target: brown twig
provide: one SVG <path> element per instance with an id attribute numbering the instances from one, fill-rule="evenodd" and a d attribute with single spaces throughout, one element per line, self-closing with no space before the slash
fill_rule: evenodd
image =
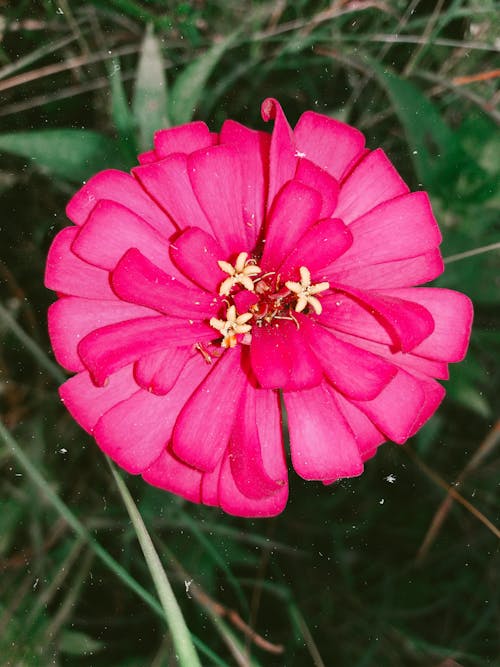
<path id="1" fill-rule="evenodd" d="M 464 85 L 481 81 L 484 81 L 500 77 L 500 69 L 495 69 L 488 71 L 479 73 L 474 75 L 464 76 L 460 76 L 452 78 L 452 83 L 457 86 Z"/>
<path id="2" fill-rule="evenodd" d="M 209 612 L 219 618 L 226 618 L 253 643 L 260 648 L 272 654 L 282 654 L 284 650 L 283 645 L 271 643 L 260 635 L 244 621 L 236 611 L 224 606 L 212 598 L 197 584 L 192 579 L 179 562 L 169 553 L 169 558 L 178 575 L 185 581 L 190 581 L 189 587 L 187 593 L 192 596 L 195 600 Z"/>
<path id="3" fill-rule="evenodd" d="M 493 450 L 500 441 L 500 419 L 497 422 L 458 476 L 454 484 L 448 492 L 448 494 L 441 503 L 433 518 L 417 554 L 417 561 L 421 561 L 425 558 L 436 538 L 453 504 L 453 498 L 450 490 L 459 486 L 471 472 L 478 468 L 484 460 Z"/>
<path id="4" fill-rule="evenodd" d="M 451 485 L 432 469 L 423 462 L 408 446 L 403 449 L 416 463 L 427 476 L 437 485 L 444 489 L 450 497 L 458 502 L 463 506 L 492 532 L 496 537 L 500 539 L 500 529 L 471 503 L 458 492 L 454 485 Z"/>

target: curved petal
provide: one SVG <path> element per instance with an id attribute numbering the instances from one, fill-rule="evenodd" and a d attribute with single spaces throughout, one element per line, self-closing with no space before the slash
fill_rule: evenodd
<path id="1" fill-rule="evenodd" d="M 393 441 L 400 444 L 404 443 L 413 432 L 413 428 L 426 402 L 426 393 L 423 382 L 399 368 L 396 375 L 382 391 L 373 400 L 359 401 L 353 401 L 354 405 L 364 412 L 380 431 Z"/>
<path id="2" fill-rule="evenodd" d="M 429 310 L 409 298 L 405 299 L 394 295 L 383 294 L 367 290 L 357 290 L 351 287 L 335 286 L 340 290 L 355 298 L 377 319 L 382 323 L 390 334 L 394 346 L 404 352 L 409 352 L 432 334 L 436 323 Z M 405 294 L 410 297 L 410 289 Z"/>
<path id="3" fill-rule="evenodd" d="M 384 292 L 390 297 L 412 300 L 428 311 L 433 317 L 435 324 L 433 331 L 430 335 L 412 350 L 414 354 L 429 358 L 447 362 L 458 362 L 464 358 L 468 347 L 473 316 L 473 308 L 472 303 L 466 295 L 455 291 L 441 288 L 420 288 L 414 288 L 393 290 Z"/>
<path id="4" fill-rule="evenodd" d="M 176 153 L 154 163 L 137 167 L 132 170 L 134 176 L 151 196 L 168 215 L 179 229 L 183 229 L 189 226 L 197 226 L 210 233 L 211 227 L 193 191 L 188 172 L 188 155 Z"/>
<path id="5" fill-rule="evenodd" d="M 296 180 L 287 182 L 274 200 L 267 223 L 263 253 L 259 266 L 265 271 L 275 270 L 283 260 L 293 249 L 305 232 L 318 220 L 322 205 L 321 195 L 308 186 Z"/>
<path id="6" fill-rule="evenodd" d="M 188 155 L 188 171 L 193 190 L 200 205 L 209 220 L 215 237 L 228 256 L 247 250 L 252 250 L 247 245 L 247 240 L 243 216 L 243 183 L 240 157 L 236 149 L 228 144 L 215 146 Z M 192 221 L 191 225 L 196 225 L 196 221 Z"/>
<path id="7" fill-rule="evenodd" d="M 290 445 L 293 467 L 299 476 L 309 480 L 332 480 L 360 475 L 363 470 L 363 465 L 354 435 L 338 406 L 333 396 L 328 390 L 325 384 L 299 392 L 284 392 L 283 396 L 287 412 L 290 437 Z"/>
<path id="8" fill-rule="evenodd" d="M 283 280 L 298 277 L 298 271 L 301 266 L 306 266 L 311 273 L 314 283 L 315 279 L 322 280 L 322 270 L 348 250 L 354 241 L 348 227 L 339 219 L 326 219 L 318 222 L 306 231 L 304 235 L 300 238 L 296 246 L 284 261 L 279 270 Z"/>
<path id="9" fill-rule="evenodd" d="M 364 137 L 358 130 L 346 124 L 315 112 L 306 111 L 299 119 L 294 129 L 294 135 L 298 151 L 307 158 L 339 180 L 347 173 L 349 169 L 359 158 L 363 152 L 365 142 Z"/>
<path id="10" fill-rule="evenodd" d="M 335 272 L 361 264 L 371 265 L 419 256 L 436 248 L 441 241 L 441 235 L 435 219 L 426 193 L 420 191 L 401 196 L 380 204 L 369 212 L 348 226 L 353 236 L 353 244 L 333 266 Z"/>
<path id="11" fill-rule="evenodd" d="M 230 144 L 236 148 L 240 157 L 243 182 L 243 211 L 248 247 L 254 247 L 264 220 L 268 182 L 268 176 L 270 137 L 268 133 L 252 130 L 232 120 L 226 120 L 221 128 L 220 137 L 220 144 Z"/>
<path id="12" fill-rule="evenodd" d="M 188 227 L 170 246 L 170 255 L 173 262 L 182 273 L 194 283 L 213 294 L 218 292 L 220 284 L 228 276 L 220 268 L 217 262 L 225 259 L 224 253 L 217 241 L 211 235 L 196 227 Z"/>
<path id="13" fill-rule="evenodd" d="M 48 312 L 48 329 L 54 353 L 58 362 L 64 367 L 71 371 L 82 371 L 84 366 L 78 352 L 78 346 L 81 340 L 94 330 L 107 325 L 149 315 L 150 311 L 141 307 L 116 300 L 103 301 L 95 299 L 86 299 L 78 297 L 64 297 L 51 305 Z"/>
<path id="14" fill-rule="evenodd" d="M 187 287 L 179 283 L 178 279 L 168 275 L 151 262 L 137 249 L 133 248 L 125 253 L 111 274 L 111 283 L 114 291 L 121 299 L 176 317 L 196 319 L 208 319 L 216 314 L 219 304 L 219 300 L 195 287 Z"/>
<path id="15" fill-rule="evenodd" d="M 367 260 L 347 267 L 337 266 L 337 262 L 333 264 L 325 271 L 325 278 L 331 282 L 350 285 L 354 287 L 365 288 L 368 284 L 371 289 L 378 289 L 408 287 L 428 282 L 439 276 L 444 271 L 444 266 L 439 249 L 435 249 L 416 257 L 373 264 L 369 264 Z"/>
<path id="16" fill-rule="evenodd" d="M 137 248 L 150 260 L 176 277 L 179 277 L 178 272 L 171 262 L 169 256 L 169 242 L 133 212 L 117 203 L 105 200 L 101 200 L 91 213 L 87 222 L 81 228 L 72 245 L 72 251 L 84 260 L 94 265 L 107 270 L 112 270 L 120 259 L 129 248 Z"/>
<path id="17" fill-rule="evenodd" d="M 206 366 L 201 360 L 194 358 L 188 363 L 170 392 L 163 396 L 158 396 L 142 389 L 109 410 L 99 419 L 94 430 L 94 436 L 101 449 L 123 468 L 134 475 L 142 472 L 158 459 L 170 440 L 177 416 L 188 398 L 204 378 L 207 371 Z"/>
<path id="18" fill-rule="evenodd" d="M 348 225 L 381 203 L 398 196 L 408 193 L 409 189 L 400 176 L 382 149 L 377 149 L 368 153 L 356 166 L 341 185 L 335 216 L 340 218 Z"/>
<path id="19" fill-rule="evenodd" d="M 134 377 L 139 386 L 158 395 L 163 395 L 169 392 L 174 385 L 180 373 L 185 366 L 189 358 L 193 356 L 193 352 L 191 348 L 183 348 L 175 347 L 168 350 L 161 350 L 142 357 L 134 364 Z"/>
<path id="20" fill-rule="evenodd" d="M 132 364 L 125 367 L 113 375 L 105 387 L 97 387 L 92 381 L 88 372 L 81 372 L 67 380 L 58 390 L 63 403 L 77 423 L 88 433 L 92 433 L 95 425 L 102 415 L 118 403 L 128 398 L 139 390 L 132 375 Z"/>
<path id="21" fill-rule="evenodd" d="M 78 225 L 84 224 L 97 203 L 102 200 L 112 201 L 135 212 L 140 217 L 165 237 L 170 236 L 174 230 L 171 222 L 168 218 L 140 186 L 133 177 L 126 173 L 111 169 L 100 172 L 91 178 L 72 198 L 66 208 L 67 217 Z"/>
<path id="22" fill-rule="evenodd" d="M 418 376 L 422 375 L 442 379 L 448 379 L 449 375 L 448 370 L 448 365 L 444 362 L 426 358 L 418 355 L 411 352 L 407 353 L 395 350 L 392 345 L 378 342 L 336 330 L 335 335 L 342 340 L 355 346 L 373 353 L 387 360 L 391 363 L 412 373 L 416 371 Z"/>
<path id="23" fill-rule="evenodd" d="M 230 456 L 227 452 L 223 460 L 218 480 L 218 486 L 217 490 L 218 502 L 223 510 L 228 513 L 233 515 L 247 517 L 270 517 L 278 515 L 282 512 L 286 505 L 288 497 L 288 486 L 285 480 L 279 491 L 271 495 L 256 499 L 249 498 L 240 491 L 234 480 L 233 474 L 230 462 Z"/>
<path id="24" fill-rule="evenodd" d="M 274 120 L 274 124 L 269 154 L 269 180 L 267 202 L 268 210 L 273 203 L 275 197 L 286 182 L 292 179 L 295 173 L 298 159 L 296 152 L 294 136 L 281 107 L 278 101 L 272 98 L 267 98 L 261 105 L 261 114 L 264 121 Z"/>
<path id="25" fill-rule="evenodd" d="M 247 381 L 241 367 L 241 354 L 238 346 L 225 352 L 219 360 L 211 369 L 209 374 L 186 403 L 177 420 L 173 435 L 172 450 L 181 460 L 202 471 L 212 471 L 220 460 L 228 444 L 241 394 Z"/>
<path id="26" fill-rule="evenodd" d="M 339 182 L 326 171 L 322 169 L 308 159 L 303 158 L 298 160 L 295 179 L 304 184 L 312 188 L 321 194 L 322 202 L 322 207 L 318 218 L 326 218 L 331 216 L 335 210 L 337 206 L 339 191 Z M 341 217 L 337 213 L 335 217 Z"/>
<path id="27" fill-rule="evenodd" d="M 281 323 L 274 325 L 254 326 L 252 330 L 252 338 L 250 348 L 250 361 L 252 369 L 261 387 L 268 389 L 274 389 L 286 386 L 290 378 L 292 366 L 292 356 L 295 352 L 288 343 L 287 330 Z"/>
<path id="28" fill-rule="evenodd" d="M 148 483 L 152 485 L 180 496 L 192 502 L 197 503 L 202 502 L 201 497 L 201 486 L 203 473 L 185 464 L 172 455 L 166 448 L 160 455 L 142 474 L 143 479 Z"/>
<path id="29" fill-rule="evenodd" d="M 217 135 L 212 135 L 207 125 L 201 121 L 195 121 L 189 123 L 157 131 L 154 136 L 154 145 L 155 151 L 159 158 L 163 158 L 173 153 L 190 153 L 200 149 L 205 148 L 217 143 Z"/>
<path id="30" fill-rule="evenodd" d="M 278 458 L 278 466 L 283 463 L 283 448 L 282 443 L 278 441 L 278 450 L 269 453 L 269 445 L 277 443 L 276 437 L 272 438 L 271 442 L 264 442 L 260 439 L 257 424 L 256 397 L 257 390 L 247 384 L 242 394 L 230 438 L 228 452 L 232 476 L 239 491 L 248 498 L 256 500 L 270 496 L 278 492 L 286 483 L 286 470 L 276 479 L 267 472 L 263 459 L 263 448 L 267 450 L 269 456 Z M 263 413 L 259 413 L 259 420 L 269 418 Z"/>
<path id="31" fill-rule="evenodd" d="M 213 339 L 213 329 L 203 323 L 190 320 L 186 321 L 159 316 L 160 317 L 145 317 L 109 325 L 96 330 L 86 336 L 78 345 L 78 353 L 84 364 L 91 374 L 96 384 L 103 385 L 109 376 L 117 370 L 130 363 L 136 361 L 145 355 L 175 346 L 186 346 Z"/>
<path id="32" fill-rule="evenodd" d="M 59 232 L 54 239 L 48 254 L 45 273 L 45 287 L 65 295 L 78 296 L 91 299 L 101 299 L 112 300 L 116 299 L 109 284 L 109 276 L 108 272 L 85 262 L 72 252 L 71 246 L 79 231 L 78 227 L 67 227 Z"/>
<path id="33" fill-rule="evenodd" d="M 351 399 L 366 400 L 372 399 L 378 395 L 397 373 L 397 368 L 387 360 L 356 346 L 342 340 L 323 327 L 308 322 L 303 328 L 310 344 L 321 364 L 326 375 L 338 390 Z"/>
<path id="34" fill-rule="evenodd" d="M 359 452 L 363 461 L 373 456 L 377 449 L 386 439 L 384 435 L 376 427 L 367 416 L 339 392 L 335 392 L 335 397 L 337 404 L 355 436 Z M 328 390 L 333 390 L 329 386 Z"/>

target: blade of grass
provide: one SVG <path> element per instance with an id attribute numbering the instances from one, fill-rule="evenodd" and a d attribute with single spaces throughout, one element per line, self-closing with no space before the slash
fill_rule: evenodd
<path id="1" fill-rule="evenodd" d="M 112 464 L 108 461 L 115 481 L 131 520 L 164 611 L 171 632 L 180 667 L 202 667 L 180 608 L 174 594 L 168 578 L 139 511 L 123 480 L 118 474 Z"/>
<path id="2" fill-rule="evenodd" d="M 124 584 L 138 595 L 152 610 L 162 618 L 166 618 L 163 608 L 154 597 L 135 580 L 102 546 L 99 542 L 92 537 L 87 529 L 53 490 L 51 485 L 31 462 L 26 454 L 0 420 L 0 436 L 19 464 L 24 470 L 32 482 L 46 499 L 64 519 L 77 535 L 85 540 L 99 558 Z M 215 653 L 198 638 L 193 635 L 192 641 L 200 651 L 220 667 L 229 667 Z M 193 663 L 194 667 L 199 663 Z"/>
<path id="3" fill-rule="evenodd" d="M 164 72 L 164 68 L 159 39 L 154 35 L 152 24 L 148 24 L 142 45 L 141 53 L 138 66 L 132 107 L 138 130 L 138 143 L 141 150 L 150 149 L 153 139 L 154 132 L 158 130 L 169 126 L 169 121 L 167 107 L 167 83 Z"/>
<path id="4" fill-rule="evenodd" d="M 63 383 L 67 378 L 63 371 L 55 363 L 51 361 L 47 354 L 41 348 L 23 329 L 4 306 L 0 304 L 0 318 L 33 356 L 39 365 L 43 368 L 59 383 Z"/>
<path id="5" fill-rule="evenodd" d="M 464 259 L 478 255 L 495 250 L 500 249 L 500 242 L 480 247 L 467 251 L 446 257 L 443 260 L 445 264 L 449 264 Z"/>

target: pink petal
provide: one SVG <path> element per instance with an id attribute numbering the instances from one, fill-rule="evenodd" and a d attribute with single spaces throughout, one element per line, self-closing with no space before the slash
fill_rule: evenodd
<path id="1" fill-rule="evenodd" d="M 252 331 L 252 339 L 250 349 L 250 359 L 251 367 L 261 387 L 269 389 L 278 389 L 297 390 L 315 386 L 321 382 L 323 375 L 321 364 L 311 350 L 305 338 L 294 322 L 282 319 L 277 326 L 270 326 L 254 327 Z M 303 319 L 299 314 L 297 320 L 300 324 Z"/>
<path id="2" fill-rule="evenodd" d="M 380 431 L 393 441 L 400 444 L 404 443 L 413 432 L 413 427 L 426 402 L 426 393 L 423 383 L 408 373 L 400 369 L 397 374 L 379 394 L 375 399 L 364 401 L 353 401 L 354 405 L 364 412 Z"/>
<path id="3" fill-rule="evenodd" d="M 175 455 L 190 465 L 204 471 L 212 471 L 220 460 L 228 444 L 241 394 L 247 381 L 241 369 L 240 351 L 239 346 L 226 352 L 212 368 L 208 376 L 186 403 L 177 420 L 174 431 L 172 448 Z"/>
<path id="4" fill-rule="evenodd" d="M 170 221 L 154 202 L 140 186 L 133 177 L 126 173 L 115 170 L 106 170 L 95 175 L 76 193 L 67 205 L 66 211 L 67 217 L 76 224 L 81 225 L 85 223 L 89 215 L 99 201 L 104 199 L 115 202 L 133 211 L 164 236 L 168 237 L 174 230 Z"/>
<path id="5" fill-rule="evenodd" d="M 244 186 L 243 191 L 243 211 L 248 247 L 254 247 L 264 219 L 266 201 L 268 168 L 270 144 L 270 137 L 267 133 L 252 130 L 232 120 L 226 120 L 221 128 L 220 137 L 220 144 L 232 144 L 239 153 Z"/>
<path id="6" fill-rule="evenodd" d="M 289 344 L 287 337 L 288 330 L 280 324 L 268 326 L 254 326 L 252 330 L 252 339 L 250 349 L 250 361 L 252 369 L 261 387 L 268 389 L 280 388 L 286 385 L 290 378 L 292 366 L 292 356 L 296 353 Z"/>
<path id="7" fill-rule="evenodd" d="M 45 275 L 45 286 L 50 289 L 62 294 L 98 299 L 116 299 L 109 285 L 109 275 L 107 271 L 98 268 L 83 261 L 71 251 L 71 246 L 79 231 L 78 227 L 67 227 L 59 232 L 53 241 L 48 254 Z"/>
<path id="8" fill-rule="evenodd" d="M 356 299 L 376 318 L 382 323 L 391 335 L 393 344 L 404 352 L 410 351 L 427 338 L 434 330 L 434 319 L 428 310 L 414 300 L 406 299 L 391 295 L 378 293 L 366 290 L 357 290 L 347 286 L 345 292 Z"/>
<path id="9" fill-rule="evenodd" d="M 389 345 L 394 343 L 382 321 L 375 317 L 373 313 L 356 299 L 352 298 L 348 294 L 335 291 L 327 293 L 321 300 L 323 311 L 317 319 L 321 325 L 359 337 Z"/>
<path id="10" fill-rule="evenodd" d="M 210 223 L 215 237 L 225 252 L 226 258 L 244 250 L 248 250 L 246 233 L 243 216 L 243 187 L 241 161 L 238 152 L 234 147 L 227 145 L 220 145 L 192 153 L 188 158 L 188 171 L 192 186 L 199 203 Z M 190 224 L 199 226 L 194 219 Z"/>
<path id="11" fill-rule="evenodd" d="M 283 280 L 299 278 L 298 271 L 301 266 L 306 266 L 310 271 L 314 281 L 322 279 L 322 269 L 330 264 L 349 249 L 353 241 L 351 233 L 341 220 L 335 219 L 326 219 L 318 222 L 306 231 L 292 251 L 281 266 L 279 271 Z"/>
<path id="12" fill-rule="evenodd" d="M 146 151 L 142 153 L 137 156 L 137 159 L 140 165 L 149 164 L 155 162 L 160 158 L 158 156 L 153 149 L 149 151 Z"/>
<path id="13" fill-rule="evenodd" d="M 196 227 L 189 227 L 173 241 L 170 247 L 170 255 L 173 262 L 181 272 L 193 282 L 202 288 L 212 293 L 217 293 L 221 282 L 228 276 L 218 266 L 217 261 L 224 259 L 225 255 L 219 244 L 211 235 Z"/>
<path id="14" fill-rule="evenodd" d="M 80 357 L 92 376 L 96 384 L 103 385 L 108 377 L 118 369 L 151 353 L 175 346 L 184 346 L 193 345 L 198 342 L 207 341 L 213 339 L 213 329 L 204 323 L 191 321 L 186 321 L 159 316 L 160 317 L 145 317 L 103 327 L 92 332 L 83 339 L 78 346 L 78 352 Z"/>
<path id="15" fill-rule="evenodd" d="M 123 468 L 133 474 L 141 473 L 158 458 L 169 442 L 177 416 L 190 395 L 206 375 L 206 365 L 195 357 L 185 368 L 172 390 L 164 396 L 158 396 L 142 389 L 109 410 L 101 417 L 94 429 L 94 436 L 101 449 Z"/>
<path id="16" fill-rule="evenodd" d="M 285 185 L 274 200 L 267 223 L 266 235 L 263 255 L 259 265 L 265 271 L 276 269 L 283 260 L 293 249 L 307 229 L 318 220 L 322 205 L 321 196 L 314 190 L 296 180 L 292 180 Z"/>
<path id="17" fill-rule="evenodd" d="M 374 354 L 342 340 L 323 327 L 310 322 L 302 322 L 305 335 L 319 360 L 325 373 L 338 390 L 350 398 L 361 400 L 370 400 L 378 395 L 397 373 L 397 368 L 386 360 Z"/>
<path id="18" fill-rule="evenodd" d="M 385 440 L 385 436 L 381 433 L 361 410 L 354 405 L 340 393 L 336 391 L 335 396 L 337 404 L 355 436 L 358 448 L 363 461 L 374 455 L 378 446 L 382 444 Z"/>
<path id="19" fill-rule="evenodd" d="M 252 499 L 241 493 L 234 480 L 231 466 L 229 453 L 226 453 L 222 465 L 219 478 L 218 490 L 218 500 L 223 510 L 229 514 L 246 517 L 270 517 L 278 515 L 282 512 L 286 505 L 288 497 L 288 486 L 285 482 L 277 492 L 271 495 L 257 499 Z"/>
<path id="20" fill-rule="evenodd" d="M 154 263 L 178 277 L 178 272 L 171 264 L 168 253 L 169 242 L 133 212 L 114 202 L 101 200 L 95 208 L 73 242 L 72 249 L 82 259 L 103 269 L 112 270 L 120 259 L 129 248 L 137 248 Z"/>
<path id="21" fill-rule="evenodd" d="M 135 248 L 130 248 L 118 263 L 111 275 L 111 283 L 114 291 L 121 299 L 176 317 L 196 319 L 208 319 L 216 314 L 219 304 L 219 300 L 195 287 L 187 287 L 181 284 L 172 276 L 168 275 L 151 262 Z"/>
<path id="22" fill-rule="evenodd" d="M 365 214 L 379 204 L 393 198 L 407 193 L 409 189 L 400 176 L 382 149 L 376 149 L 365 156 L 356 166 L 341 185 L 335 215 L 348 224 Z"/>
<path id="23" fill-rule="evenodd" d="M 434 330 L 429 337 L 412 350 L 414 354 L 438 360 L 449 362 L 458 362 L 464 358 L 468 347 L 473 316 L 473 307 L 469 298 L 464 294 L 447 289 L 437 288 L 410 288 L 386 291 L 389 296 L 399 298 L 411 300 L 419 304 L 430 312 L 435 322 Z"/>
<path id="24" fill-rule="evenodd" d="M 152 485 L 180 496 L 192 502 L 201 503 L 201 484 L 203 474 L 199 471 L 186 465 L 173 456 L 168 450 L 164 450 L 160 455 L 142 474 L 143 479 L 148 483 Z"/>
<path id="25" fill-rule="evenodd" d="M 71 371 L 82 371 L 84 366 L 78 352 L 78 346 L 81 340 L 94 330 L 107 325 L 149 315 L 149 311 L 138 306 L 125 303 L 119 301 L 88 299 L 77 297 L 64 297 L 51 305 L 48 312 L 48 329 L 54 353 L 58 362 L 64 367 Z"/>
<path id="26" fill-rule="evenodd" d="M 309 111 L 301 115 L 294 130 L 294 134 L 298 151 L 305 154 L 305 157 L 329 173 L 339 181 L 363 152 L 365 141 L 362 133 L 350 126 L 321 114 Z"/>
<path id="27" fill-rule="evenodd" d="M 335 263 L 325 271 L 325 278 L 333 283 L 347 284 L 355 287 L 366 288 L 367 284 L 372 289 L 407 287 L 422 284 L 430 281 L 441 275 L 444 269 L 440 251 L 436 249 L 417 257 L 406 259 L 378 263 L 374 265 L 360 262 L 344 268 Z"/>
<path id="28" fill-rule="evenodd" d="M 298 160 L 297 168 L 295 176 L 295 179 L 319 192 L 322 198 L 322 207 L 318 217 L 321 218 L 331 217 L 337 206 L 339 191 L 339 186 L 338 181 L 325 171 L 309 160 L 304 158 Z M 341 216 L 336 214 L 336 218 Z"/>
<path id="29" fill-rule="evenodd" d="M 137 167 L 132 170 L 133 175 L 137 178 L 143 187 L 170 217 L 180 230 L 190 226 L 197 226 L 211 233 L 211 227 L 194 194 L 188 172 L 188 155 L 177 153 L 154 163 Z"/>
<path id="30" fill-rule="evenodd" d="M 257 391 L 248 383 L 240 399 L 240 405 L 236 414 L 228 449 L 231 473 L 238 490 L 246 497 L 255 500 L 265 498 L 278 492 L 286 483 L 286 469 L 284 476 L 276 479 L 269 475 L 264 465 L 262 449 L 268 450 L 270 443 L 261 441 L 257 425 L 256 398 Z M 278 450 L 272 453 L 272 457 L 278 457 L 280 463 L 283 463 L 283 447 L 282 443 L 273 438 L 274 444 L 278 444 Z M 259 412 L 259 421 L 261 417 L 267 418 Z"/>
<path id="31" fill-rule="evenodd" d="M 201 491 L 202 503 L 206 505 L 220 507 L 219 492 L 219 483 L 220 475 L 224 459 L 223 455 L 212 472 L 204 472 L 202 478 Z"/>
<path id="32" fill-rule="evenodd" d="M 316 387 L 298 392 L 284 392 L 283 396 L 287 412 L 290 437 L 290 445 L 293 467 L 299 476 L 309 480 L 330 480 L 361 475 L 363 466 L 354 435 L 332 395 L 324 384 Z"/>
<path id="33" fill-rule="evenodd" d="M 273 203 L 275 197 L 286 182 L 293 178 L 296 170 L 297 160 L 294 138 L 292 131 L 278 101 L 272 98 L 268 98 L 262 103 L 261 110 L 261 114 L 264 121 L 274 120 L 274 126 L 271 138 L 271 142 L 269 154 L 269 185 L 267 201 L 267 208 L 269 209 Z"/>
<path id="34" fill-rule="evenodd" d="M 233 296 L 234 306 L 235 304 L 237 313 L 244 313 L 249 311 L 252 306 L 259 302 L 259 298 L 256 294 L 245 289 L 243 289 L 239 292 L 236 292 Z"/>
<path id="35" fill-rule="evenodd" d="M 193 122 L 167 129 L 160 130 L 155 133 L 154 140 L 155 151 L 159 158 L 163 158 L 173 153 L 190 153 L 200 149 L 205 148 L 217 143 L 217 135 L 212 136 L 206 124 L 200 121 Z"/>
<path id="36" fill-rule="evenodd" d="M 442 362 L 418 356 L 412 352 L 407 353 L 394 350 L 392 345 L 377 342 L 336 330 L 335 336 L 346 342 L 371 352 L 386 359 L 391 363 L 395 365 L 411 372 L 416 371 L 418 375 L 422 374 L 431 377 L 446 379 L 449 377 L 447 364 Z"/>
<path id="37" fill-rule="evenodd" d="M 424 403 L 413 425 L 410 433 L 410 437 L 416 434 L 418 431 L 430 418 L 434 414 L 444 398 L 446 392 L 445 391 L 444 387 L 434 380 L 426 378 L 420 378 L 420 385 L 425 393 L 425 398 Z"/>
<path id="38" fill-rule="evenodd" d="M 142 357 L 134 364 L 134 377 L 136 381 L 142 388 L 159 395 L 163 395 L 169 392 L 174 385 L 180 373 L 185 366 L 189 358 L 193 356 L 193 351 L 189 348 L 183 348 L 175 347 L 168 350 L 161 350 Z"/>
<path id="39" fill-rule="evenodd" d="M 105 387 L 97 387 L 92 381 L 87 371 L 81 372 L 67 380 L 59 389 L 59 393 L 65 406 L 79 425 L 90 433 L 101 416 L 116 404 L 130 397 L 138 389 L 132 374 L 132 365 L 125 367 L 113 375 Z"/>
<path id="40" fill-rule="evenodd" d="M 337 261 L 334 268 L 335 272 L 363 264 L 373 265 L 408 258 L 416 257 L 435 249 L 441 241 L 441 235 L 433 215 L 427 193 L 420 191 L 400 196 L 380 205 L 348 226 L 354 240 L 352 246 Z"/>

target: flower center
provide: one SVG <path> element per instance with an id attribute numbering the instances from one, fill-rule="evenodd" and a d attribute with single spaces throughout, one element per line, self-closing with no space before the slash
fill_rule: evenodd
<path id="1" fill-rule="evenodd" d="M 241 342 L 249 342 L 249 335 L 253 325 L 261 327 L 269 325 L 275 320 L 292 320 L 299 328 L 299 324 L 294 313 L 307 312 L 311 308 L 318 316 L 322 311 L 322 305 L 317 295 L 329 289 L 329 282 L 322 282 L 312 285 L 310 270 L 304 266 L 299 268 L 300 282 L 288 281 L 282 284 L 278 273 L 273 271 L 263 274 L 255 259 L 249 257 L 247 252 L 240 252 L 234 264 L 219 259 L 218 265 L 229 276 L 222 281 L 218 294 L 226 297 L 227 308 L 225 319 L 211 318 L 210 325 L 222 334 L 221 347 L 232 348 L 238 343 L 237 335 L 245 335 Z M 235 298 L 241 303 L 247 303 L 247 312 L 237 313 Z M 239 294 L 246 292 L 249 299 L 238 299 Z"/>

